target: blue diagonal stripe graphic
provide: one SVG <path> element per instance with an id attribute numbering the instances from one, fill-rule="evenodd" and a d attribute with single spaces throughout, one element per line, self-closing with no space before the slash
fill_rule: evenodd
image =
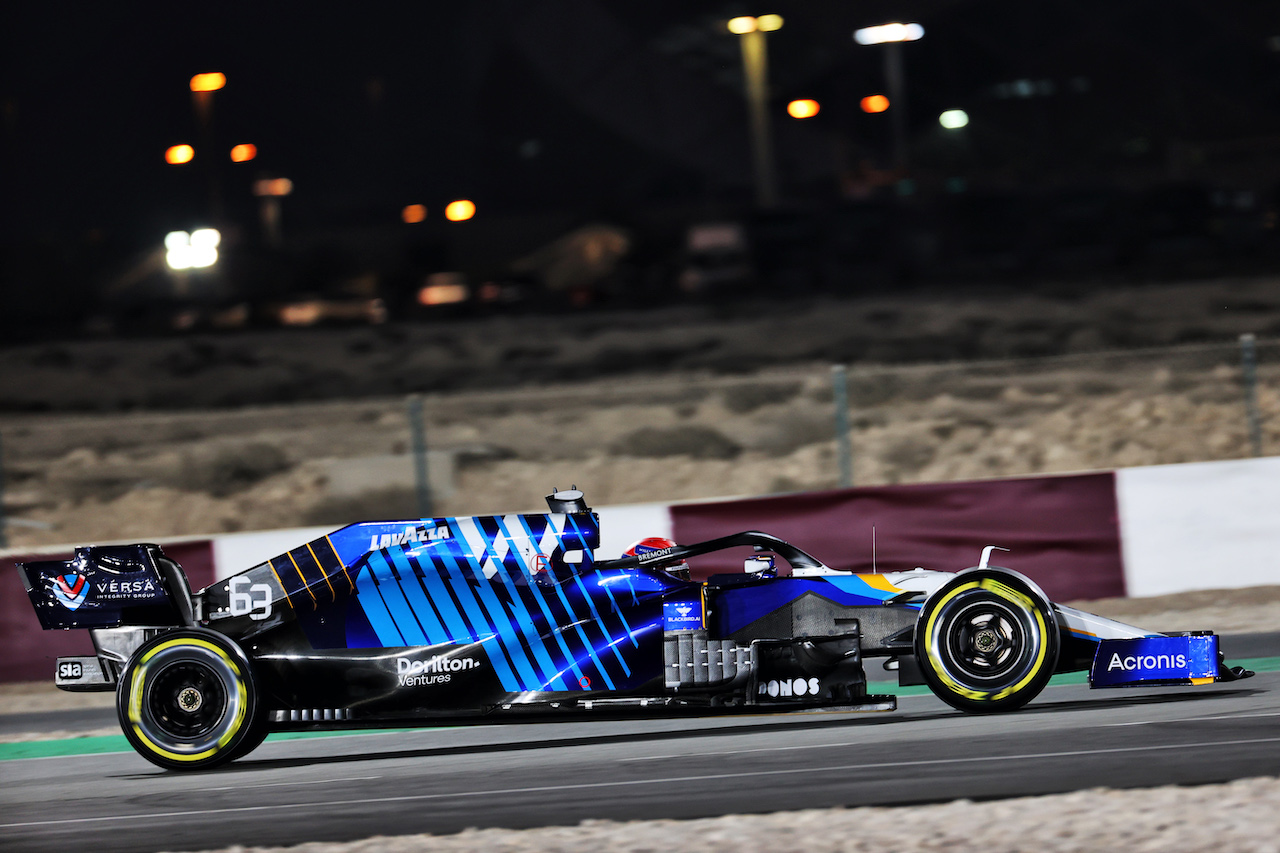
<path id="1" fill-rule="evenodd" d="M 585 620 L 579 618 L 564 593 L 562 584 L 557 582 L 554 588 L 559 599 L 572 619 L 572 626 L 582 643 L 584 648 L 594 664 L 597 672 L 605 679 L 607 686 L 610 690 L 614 689 L 614 684 L 604 664 L 599 658 L 593 645 L 582 626 Z"/>
<path id="2" fill-rule="evenodd" d="M 451 640 L 456 643 L 478 641 L 484 636 L 490 635 L 487 631 L 473 631 L 468 626 L 454 604 L 447 585 L 441 577 L 441 570 L 433 557 L 426 554 L 419 554 L 416 558 L 419 565 L 423 567 L 423 576 L 419 579 L 425 588 L 430 599 L 436 606 L 444 620 Z"/>
<path id="3" fill-rule="evenodd" d="M 369 554 L 369 564 L 379 584 L 379 589 L 390 613 L 407 645 L 428 645 L 428 640 L 424 631 L 410 608 L 397 580 L 392 572 L 390 563 L 386 559 L 383 552 Z"/>
<path id="4" fill-rule="evenodd" d="M 530 679 L 528 689 L 547 689 L 555 679 L 556 669 L 534 633 L 529 643 L 532 659 L 521 642 L 520 637 L 512 626 L 513 618 L 521 622 L 521 634 L 528 636 L 530 632 L 527 613 L 523 613 L 523 619 L 508 611 L 489 580 L 480 575 L 476 589 L 479 597 L 486 609 L 498 624 L 500 636 L 509 652 L 518 664 L 522 659 L 530 671 L 527 675 Z M 483 565 L 486 557 L 493 557 L 493 550 L 486 536 L 486 553 L 475 555 L 478 564 Z M 498 564 L 498 572 L 505 575 L 505 566 Z M 517 609 L 514 601 L 511 609 Z M 499 535 L 496 529 L 494 535 Z M 518 610 L 523 611 L 522 605 Z"/>
<path id="5" fill-rule="evenodd" d="M 423 590 L 403 548 L 397 546 L 389 549 L 390 556 L 400 578 L 399 586 L 412 610 L 425 632 L 428 640 L 433 645 L 448 642 L 450 638 Z"/>
<path id="6" fill-rule="evenodd" d="M 367 563 L 358 571 L 357 580 L 358 600 L 383 648 L 405 646 L 405 642 L 395 625 L 378 589 L 372 570 Z"/>
<path id="7" fill-rule="evenodd" d="M 596 626 L 600 629 L 606 640 L 610 639 L 605 626 L 605 621 L 598 611 L 590 593 L 576 571 L 573 576 L 575 582 L 586 601 L 595 621 Z M 630 668 L 614 644 L 609 642 L 608 646 L 623 669 L 625 675 L 630 675 Z"/>
<path id="8" fill-rule="evenodd" d="M 520 690 L 538 689 L 539 679 L 510 627 L 509 619 L 495 598 L 491 603 L 485 603 L 483 594 L 488 585 L 481 575 L 478 579 L 480 583 L 474 586 L 468 580 L 467 573 L 476 573 L 475 566 L 460 566 L 456 555 L 447 555 L 441 559 L 449 569 L 450 586 L 474 625 L 487 625 L 497 636 L 486 643 L 486 649 L 499 645 L 498 658 L 506 655 L 515 671 L 513 678 Z"/>

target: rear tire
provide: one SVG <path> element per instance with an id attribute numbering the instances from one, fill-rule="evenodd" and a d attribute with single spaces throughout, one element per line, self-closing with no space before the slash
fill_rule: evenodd
<path id="1" fill-rule="evenodd" d="M 1034 584 L 1016 573 L 981 569 L 964 572 L 937 590 L 926 602 L 917 621 L 915 644 L 916 656 L 926 683 L 938 697 L 959 710 L 974 713 L 1010 711 L 1020 708 L 1041 692 L 1056 667 L 1060 635 L 1052 607 Z"/>
<path id="2" fill-rule="evenodd" d="M 137 650 L 124 671 L 117 692 L 117 713 L 126 737 L 139 754 L 160 767 L 178 770 L 208 769 L 238 758 L 259 733 L 257 695 L 247 657 L 236 644 L 220 634 L 195 629 L 169 632 L 156 637 Z"/>
<path id="3" fill-rule="evenodd" d="M 236 747 L 228 761 L 235 761 L 247 755 L 263 743 L 271 731 L 266 708 L 259 701 L 259 708 L 254 720 L 250 724 L 248 732 Z"/>

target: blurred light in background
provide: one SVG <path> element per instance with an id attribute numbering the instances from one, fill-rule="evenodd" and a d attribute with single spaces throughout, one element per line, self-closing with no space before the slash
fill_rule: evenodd
<path id="1" fill-rule="evenodd" d="M 727 28 L 732 34 L 741 35 L 757 31 L 764 32 L 771 32 L 781 29 L 784 22 L 781 16 L 774 14 L 770 14 L 757 17 L 743 16 L 733 18 L 728 21 Z"/>
<path id="2" fill-rule="evenodd" d="M 165 152 L 165 158 L 166 162 L 172 165 L 178 165 L 190 162 L 194 156 L 194 151 L 193 147 L 187 144 L 180 144 L 169 147 Z"/>
<path id="3" fill-rule="evenodd" d="M 454 201 L 448 204 L 445 210 L 445 217 L 450 221 L 463 221 L 471 219 L 476 214 L 476 207 L 473 202 L 464 199 Z"/>
<path id="4" fill-rule="evenodd" d="M 853 37 L 858 44 L 866 45 L 920 40 L 924 34 L 924 28 L 918 23 L 889 23 L 882 25 L 859 29 L 854 32 Z"/>
<path id="5" fill-rule="evenodd" d="M 221 235 L 215 228 L 196 229 L 190 233 L 183 231 L 177 231 L 167 234 L 164 242 L 166 249 L 166 262 L 171 269 L 178 270 L 209 267 L 215 264 L 218 258 L 217 248 L 220 243 Z"/>
<path id="6" fill-rule="evenodd" d="M 313 300 L 284 305 L 279 310 L 279 321 L 285 326 L 311 326 L 323 320 L 323 309 L 319 301 Z"/>
<path id="7" fill-rule="evenodd" d="M 233 162 L 247 162 L 256 158 L 257 154 L 256 146 L 252 144 L 239 144 L 231 148 L 230 157 Z"/>
<path id="8" fill-rule="evenodd" d="M 426 219 L 427 213 L 427 209 L 424 205 L 418 204 L 415 204 L 404 207 L 401 214 L 403 222 L 410 224 L 420 223 Z"/>
<path id="9" fill-rule="evenodd" d="M 969 123 L 969 118 L 967 114 L 964 110 L 956 109 L 944 111 L 939 117 L 939 122 L 944 128 L 951 129 L 956 129 L 964 127 Z"/>
<path id="10" fill-rule="evenodd" d="M 418 292 L 418 302 L 424 306 L 434 306 L 454 304 L 466 301 L 470 295 L 470 291 L 462 274 L 458 272 L 440 272 L 427 275 L 424 286 Z"/>
<path id="11" fill-rule="evenodd" d="M 787 107 L 787 111 L 790 116 L 797 119 L 802 119 L 811 117 L 817 115 L 820 110 L 820 105 L 816 100 L 808 99 L 792 100 Z"/>
<path id="12" fill-rule="evenodd" d="M 871 95 L 861 99 L 860 104 L 863 111 L 867 113 L 881 113 L 887 111 L 890 105 L 889 99 L 883 95 Z"/>
<path id="13" fill-rule="evenodd" d="M 222 88 L 226 85 L 226 77 L 222 72 L 199 73 L 190 79 L 190 90 L 193 92 L 210 92 L 218 90 Z"/>
<path id="14" fill-rule="evenodd" d="M 253 183 L 253 195 L 260 197 L 277 197 L 290 195 L 294 186 L 289 178 L 272 178 L 270 179 L 259 179 Z"/>

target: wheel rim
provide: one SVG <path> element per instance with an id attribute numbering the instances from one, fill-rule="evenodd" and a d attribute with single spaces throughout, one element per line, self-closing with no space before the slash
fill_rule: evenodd
<path id="1" fill-rule="evenodd" d="M 219 676 L 208 666 L 201 663 L 182 661 L 170 665 L 156 673 L 149 695 L 148 710 L 157 727 L 171 737 L 178 740 L 192 740 L 204 737 L 215 731 L 222 720 L 227 706 L 225 689 Z"/>
<path id="2" fill-rule="evenodd" d="M 1039 632 L 1027 613 L 1003 600 L 984 592 L 975 592 L 950 602 L 946 608 L 952 612 L 944 614 L 944 628 L 935 637 L 932 652 L 944 671 L 964 687 L 985 691 L 1014 683 L 1027 674 L 1034 665 L 1034 653 Z"/>
<path id="3" fill-rule="evenodd" d="M 127 708 L 123 710 L 126 733 L 143 754 L 166 766 L 194 767 L 215 762 L 232 752 L 245 730 L 245 722 L 252 710 L 252 695 L 240 665 L 218 644 L 203 638 L 176 637 L 163 640 L 149 651 L 143 652 L 131 670 Z"/>

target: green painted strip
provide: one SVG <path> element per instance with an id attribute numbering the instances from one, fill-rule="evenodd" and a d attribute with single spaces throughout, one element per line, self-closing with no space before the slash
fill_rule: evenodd
<path id="1" fill-rule="evenodd" d="M 41 758 L 131 752 L 132 748 L 123 734 L 0 744 L 0 761 L 33 758 Z M 266 740 L 273 742 L 328 737 L 443 730 L 450 727 L 413 727 L 415 728 L 355 729 L 324 731 L 297 731 L 272 733 Z M 872 681 L 867 684 L 868 693 L 904 696 L 930 695 L 931 691 L 924 685 L 900 687 L 893 681 Z M 1256 672 L 1280 672 L 1280 657 L 1229 659 L 1228 665 L 1239 665 Z M 1087 672 L 1073 672 L 1052 676 L 1050 686 L 1087 684 Z"/>
<path id="2" fill-rule="evenodd" d="M 5 760 L 128 752 L 133 750 L 123 735 L 111 735 L 43 741 L 34 741 L 0 744 L 0 760 Z"/>
<path id="3" fill-rule="evenodd" d="M 1262 657 L 1260 658 L 1228 659 L 1227 664 L 1231 666 L 1239 665 L 1256 672 L 1273 672 L 1280 671 L 1280 657 Z"/>

